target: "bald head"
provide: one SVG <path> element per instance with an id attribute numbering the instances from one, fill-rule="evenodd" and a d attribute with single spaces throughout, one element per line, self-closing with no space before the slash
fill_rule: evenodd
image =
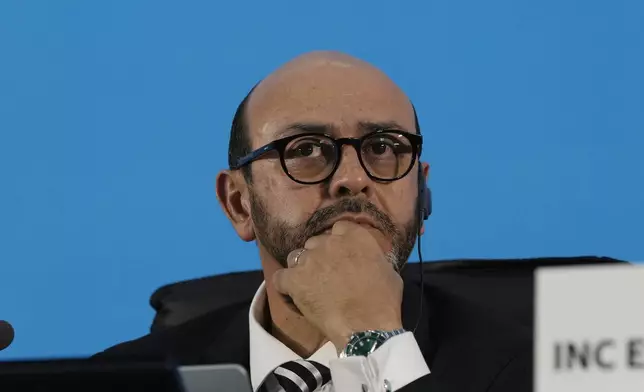
<path id="1" fill-rule="evenodd" d="M 332 123 L 338 128 L 346 128 L 357 121 L 378 119 L 384 122 L 392 122 L 393 117 L 399 117 L 394 122 L 410 132 L 419 132 L 415 111 L 411 103 L 403 91 L 383 72 L 369 63 L 344 53 L 332 51 L 316 51 L 301 55 L 284 64 L 255 86 L 238 107 L 231 130 L 229 152 L 229 165 L 234 166 L 235 161 L 256 148 L 284 135 L 284 129 L 292 122 Z M 245 168 L 246 177 L 250 179 L 250 170 Z"/>
<path id="2" fill-rule="evenodd" d="M 382 87 L 388 87 L 392 93 L 404 97 L 405 95 L 384 73 L 372 65 L 362 60 L 340 52 L 326 51 L 317 51 L 301 55 L 291 60 L 280 67 L 263 80 L 255 89 L 252 101 L 258 101 L 260 106 L 263 98 L 276 96 L 275 94 L 290 91 L 289 98 L 307 98 L 294 94 L 307 89 L 310 94 L 316 93 L 321 88 L 331 88 L 345 94 L 360 94 L 359 90 L 351 90 L 358 85 L 346 85 L 347 79 L 352 79 L 356 77 L 360 79 L 368 79 Z M 293 91 L 293 87 L 299 87 L 297 91 Z"/>
<path id="3" fill-rule="evenodd" d="M 358 68 L 367 69 L 378 72 L 381 72 L 372 65 L 362 60 L 342 52 L 332 51 L 313 51 L 298 56 L 290 60 L 282 65 L 267 77 L 264 81 L 269 81 L 272 79 L 281 77 L 291 73 L 308 72 L 316 68 L 325 67 L 352 68 Z"/>

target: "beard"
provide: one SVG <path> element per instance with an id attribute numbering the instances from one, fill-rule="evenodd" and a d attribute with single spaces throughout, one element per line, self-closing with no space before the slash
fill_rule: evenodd
<path id="1" fill-rule="evenodd" d="M 331 220 L 345 213 L 361 213 L 369 215 L 375 222 L 378 227 L 392 242 L 392 248 L 386 255 L 389 261 L 397 271 L 400 271 L 407 261 L 414 247 L 421 223 L 419 217 L 418 203 L 415 203 L 415 216 L 403 227 L 399 229 L 388 215 L 378 209 L 372 202 L 359 198 L 351 198 L 341 199 L 338 203 L 315 211 L 306 222 L 294 225 L 289 224 L 269 212 L 261 198 L 250 189 L 250 198 L 252 218 L 255 225 L 257 238 L 266 249 L 270 255 L 274 258 L 285 268 L 287 267 L 287 257 L 290 252 L 296 249 L 303 248 L 305 243 L 310 237 L 321 234 L 328 228 Z"/>

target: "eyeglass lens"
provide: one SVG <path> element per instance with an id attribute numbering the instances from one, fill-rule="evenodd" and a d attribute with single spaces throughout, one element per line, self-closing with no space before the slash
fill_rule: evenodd
<path id="1" fill-rule="evenodd" d="M 284 163 L 288 174 L 299 181 L 310 182 L 321 181 L 328 177 L 333 170 L 340 155 L 334 140 L 324 135 L 305 135 L 291 141 L 284 149 Z M 392 132 L 384 132 L 371 135 L 362 140 L 360 151 L 362 163 L 366 171 L 372 176 L 383 180 L 396 179 L 406 172 L 413 163 L 413 149 L 409 139 L 400 133 Z"/>

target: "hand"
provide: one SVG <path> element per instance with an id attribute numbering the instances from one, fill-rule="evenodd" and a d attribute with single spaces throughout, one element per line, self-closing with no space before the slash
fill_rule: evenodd
<path id="1" fill-rule="evenodd" d="M 308 239 L 304 248 L 295 250 L 288 255 L 289 268 L 278 270 L 273 276 L 273 283 L 277 291 L 290 297 L 303 316 L 320 330 L 340 351 L 346 345 L 352 333 L 371 329 L 376 330 L 394 330 L 402 327 L 401 310 L 403 283 L 401 278 L 387 258 L 373 235 L 364 226 L 348 221 L 339 221 L 333 227 L 330 234 L 324 234 Z"/>

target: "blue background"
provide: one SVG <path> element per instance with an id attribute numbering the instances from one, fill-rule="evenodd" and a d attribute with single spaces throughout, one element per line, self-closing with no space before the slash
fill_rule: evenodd
<path id="1" fill-rule="evenodd" d="M 424 158 L 432 164 L 431 182 L 436 208 L 423 243 L 424 256 L 432 260 L 449 258 L 602 255 L 635 261 L 644 259 L 641 224 L 644 220 L 644 5 L 641 0 L 585 0 L 315 1 L 36 1 L 1 1 L 0 7 L 0 318 L 10 320 L 18 332 L 13 346 L 0 354 L 0 358 L 88 355 L 113 344 L 145 334 L 154 314 L 146 301 L 155 288 L 168 282 L 229 271 L 259 268 L 255 245 L 239 241 L 219 207 L 214 192 L 215 173 L 225 166 L 229 127 L 235 107 L 254 83 L 291 57 L 313 49 L 340 49 L 377 64 L 405 89 L 417 106 L 426 139 Z"/>

